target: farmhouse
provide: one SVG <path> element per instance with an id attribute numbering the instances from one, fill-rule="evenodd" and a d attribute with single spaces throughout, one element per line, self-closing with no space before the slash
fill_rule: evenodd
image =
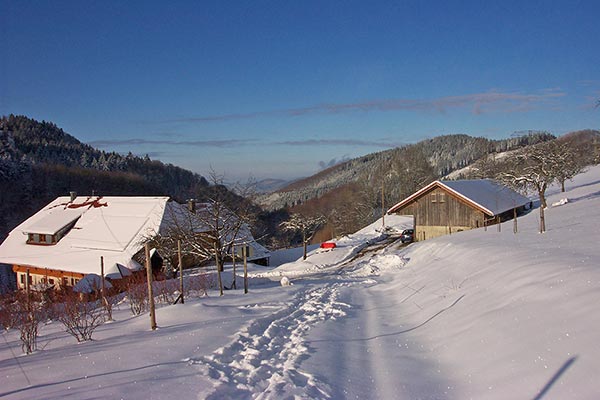
<path id="1" fill-rule="evenodd" d="M 499 183 L 488 179 L 473 180 L 437 181 L 431 183 L 390 208 L 387 212 L 405 215 L 414 215 L 415 240 L 424 240 L 452 233 L 495 224 L 512 218 L 531 207 L 531 200 L 526 197 Z"/>
<path id="2" fill-rule="evenodd" d="M 17 275 L 17 288 L 25 288 L 27 276 L 29 272 L 29 283 L 33 288 L 72 287 L 88 274 L 101 275 L 101 257 L 103 257 L 106 277 L 119 278 L 143 267 L 132 259 L 133 255 L 140 250 L 142 238 L 160 227 L 168 197 L 77 197 L 73 193 L 72 197 L 59 197 L 11 231 L 7 238 L 0 246 L 0 263 L 12 265 L 12 269 Z"/>
<path id="3" fill-rule="evenodd" d="M 103 260 L 105 276 L 111 279 L 118 279 L 130 275 L 132 271 L 143 269 L 139 256 L 142 251 L 144 241 L 164 230 L 171 220 L 167 215 L 173 215 L 173 210 L 187 210 L 186 206 L 170 201 L 168 197 L 79 197 L 59 197 L 14 229 L 0 246 L 0 264 L 9 264 L 16 275 L 18 288 L 24 289 L 27 285 L 35 289 L 74 287 L 86 276 L 101 274 L 101 256 Z M 255 257 L 268 258 L 269 252 L 252 239 L 248 245 L 255 251 L 251 252 Z"/>

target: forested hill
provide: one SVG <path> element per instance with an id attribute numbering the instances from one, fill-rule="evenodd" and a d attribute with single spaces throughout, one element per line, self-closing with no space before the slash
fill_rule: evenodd
<path id="1" fill-rule="evenodd" d="M 312 176 L 296 182 L 275 192 L 261 196 L 258 202 L 267 209 L 276 209 L 294 206 L 325 195 L 350 185 L 381 186 L 375 182 L 380 174 L 405 175 L 408 170 L 414 175 L 428 175 L 423 178 L 440 177 L 471 163 L 487 154 L 505 151 L 553 139 L 554 135 L 544 132 L 528 132 L 516 137 L 499 140 L 493 140 L 461 134 L 439 136 L 418 143 L 367 155 L 341 163 Z M 418 177 L 414 176 L 416 184 L 402 182 L 406 193 L 419 184 Z M 419 165 L 423 166 L 420 171 L 413 170 Z M 403 177 L 398 176 L 398 181 L 403 181 Z M 431 168 L 433 171 L 422 171 Z M 400 192 L 394 195 L 401 196 Z"/>
<path id="2" fill-rule="evenodd" d="M 114 195 L 167 195 L 179 200 L 190 198 L 202 199 L 206 196 L 209 184 L 204 177 L 187 170 L 145 157 L 138 157 L 131 154 L 124 156 L 114 152 L 110 153 L 98 150 L 81 142 L 52 123 L 43 121 L 41 122 L 22 116 L 11 115 L 0 118 L 0 242 L 7 233 L 17 225 L 56 197 L 75 191 L 81 195 L 99 194 Z"/>

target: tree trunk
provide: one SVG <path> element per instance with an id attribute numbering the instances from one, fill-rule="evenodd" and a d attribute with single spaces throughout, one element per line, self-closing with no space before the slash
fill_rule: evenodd
<path id="1" fill-rule="evenodd" d="M 232 256 L 233 272 L 233 281 L 231 285 L 232 290 L 233 289 L 237 289 L 236 280 L 236 263 L 235 250 L 235 246 L 233 246 Z"/>
<path id="2" fill-rule="evenodd" d="M 220 296 L 223 296 L 223 288 L 221 276 L 221 267 L 218 253 L 217 244 L 216 242 L 214 243 L 215 259 L 217 269 L 218 287 L 219 285 Z"/>
<path id="3" fill-rule="evenodd" d="M 540 199 L 540 204 L 542 208 L 547 208 L 547 204 L 545 196 L 545 193 L 546 185 L 544 185 L 538 190 L 538 194 Z"/>
<path id="4" fill-rule="evenodd" d="M 546 229 L 545 222 L 545 220 L 544 207 L 540 207 L 540 233 L 544 233 Z"/>
<path id="5" fill-rule="evenodd" d="M 306 260 L 307 256 L 307 246 L 306 233 L 303 233 L 303 260 Z"/>
<path id="6" fill-rule="evenodd" d="M 565 181 L 563 178 L 561 181 L 561 192 L 563 192 L 564 194 L 565 190 Z"/>

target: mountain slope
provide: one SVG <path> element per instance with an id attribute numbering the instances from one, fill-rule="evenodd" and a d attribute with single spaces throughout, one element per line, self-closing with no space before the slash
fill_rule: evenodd
<path id="1" fill-rule="evenodd" d="M 98 194 L 123 195 L 167 195 L 181 201 L 190 198 L 205 199 L 210 185 L 203 177 L 190 171 L 146 157 L 138 157 L 131 154 L 124 156 L 114 152 L 110 153 L 98 150 L 81 142 L 52 123 L 41 122 L 22 116 L 11 115 L 0 118 L 0 241 L 16 225 L 56 197 L 74 191 L 82 195 Z M 218 189 L 229 193 L 228 197 L 235 201 L 236 196 L 228 192 L 223 186 Z"/>
<path id="2" fill-rule="evenodd" d="M 435 176 L 442 176 L 456 169 L 461 168 L 489 153 L 509 150 L 543 141 L 554 139 L 554 136 L 544 132 L 533 132 L 526 135 L 502 140 L 493 140 L 465 135 L 447 135 L 425 140 L 413 145 L 409 145 L 364 156 L 350 160 L 329 168 L 312 176 L 295 182 L 272 193 L 260 196 L 257 201 L 264 207 L 271 210 L 298 205 L 349 184 L 359 182 L 372 185 L 379 178 L 378 174 L 384 174 L 390 171 L 392 164 L 399 163 L 412 152 L 419 152 L 426 158 L 433 168 Z"/>

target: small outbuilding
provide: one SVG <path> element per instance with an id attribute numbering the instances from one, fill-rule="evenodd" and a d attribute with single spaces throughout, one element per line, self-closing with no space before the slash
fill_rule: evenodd
<path id="1" fill-rule="evenodd" d="M 414 215 L 415 240 L 419 241 L 457 232 L 496 224 L 515 217 L 531 207 L 530 199 L 495 181 L 488 179 L 472 180 L 436 181 L 429 184 L 390 208 L 387 212 L 405 215 Z"/>

